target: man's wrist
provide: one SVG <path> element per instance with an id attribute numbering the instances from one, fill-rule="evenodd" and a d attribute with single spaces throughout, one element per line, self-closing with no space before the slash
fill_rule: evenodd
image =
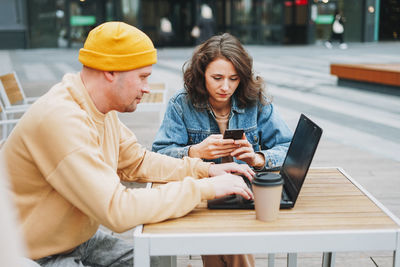
<path id="1" fill-rule="evenodd" d="M 215 169 L 212 169 L 214 165 L 215 168 L 215 163 L 213 162 L 206 162 L 209 163 L 208 173 L 208 177 L 212 177 L 216 175 L 213 170 Z"/>

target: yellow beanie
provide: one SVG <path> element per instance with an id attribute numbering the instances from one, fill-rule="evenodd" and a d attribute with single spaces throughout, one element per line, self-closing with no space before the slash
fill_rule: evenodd
<path id="1" fill-rule="evenodd" d="M 144 33 L 138 29 L 132 26 L 122 22 L 107 22 L 98 26 L 90 31 L 83 48 L 79 52 L 79 61 L 85 66 L 99 70 L 108 71 L 127 71 L 151 65 L 157 63 L 157 54 L 153 44 L 149 37 Z"/>

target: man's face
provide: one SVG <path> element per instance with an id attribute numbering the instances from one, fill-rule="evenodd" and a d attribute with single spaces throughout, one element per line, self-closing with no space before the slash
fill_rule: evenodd
<path id="1" fill-rule="evenodd" d="M 115 81 L 115 85 L 112 90 L 110 102 L 114 110 L 121 112 L 132 112 L 136 110 L 137 104 L 139 104 L 144 94 L 150 92 L 148 86 L 148 78 L 151 74 L 152 70 L 152 66 L 148 66 L 129 71 L 119 72 L 118 73 Z"/>

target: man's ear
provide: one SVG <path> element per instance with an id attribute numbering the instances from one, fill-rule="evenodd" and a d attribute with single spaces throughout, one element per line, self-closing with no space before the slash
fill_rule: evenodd
<path id="1" fill-rule="evenodd" d="M 110 82 L 113 82 L 116 78 L 116 72 L 112 71 L 103 71 L 103 74 L 106 80 Z"/>

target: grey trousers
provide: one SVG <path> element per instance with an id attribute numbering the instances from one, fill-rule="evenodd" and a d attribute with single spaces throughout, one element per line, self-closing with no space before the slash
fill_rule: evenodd
<path id="1" fill-rule="evenodd" d="M 36 260 L 39 265 L 46 267 L 69 267 L 86 266 L 99 267 L 108 266 L 112 267 L 133 266 L 133 242 L 128 242 L 103 232 L 99 230 L 91 239 L 80 245 L 70 253 L 53 255 Z M 151 266 L 159 266 L 159 257 L 151 257 Z"/>

